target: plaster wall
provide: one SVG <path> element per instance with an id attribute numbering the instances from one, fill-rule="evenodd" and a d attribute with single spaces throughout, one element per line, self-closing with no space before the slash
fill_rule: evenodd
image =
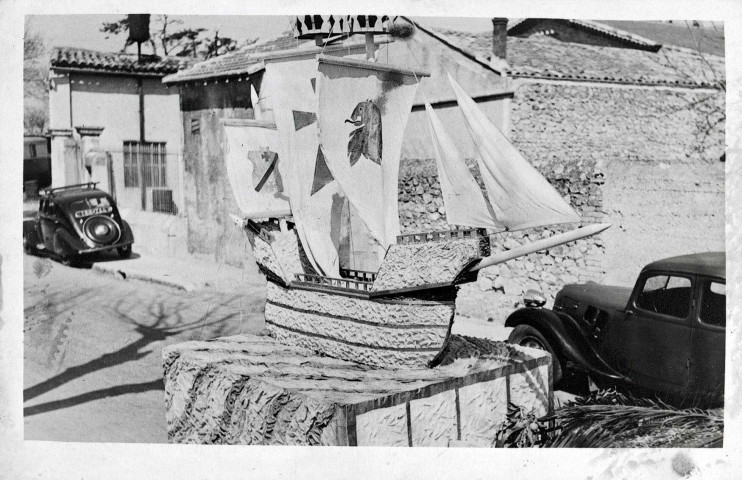
<path id="1" fill-rule="evenodd" d="M 126 140 L 136 141 L 140 140 L 139 123 L 139 102 L 137 79 L 133 77 L 71 73 L 56 78 L 50 96 L 50 111 L 52 128 L 72 128 L 80 126 L 104 127 L 99 139 L 99 147 L 111 153 L 114 167 L 115 189 L 119 205 L 123 208 L 141 209 L 141 191 L 139 187 L 124 187 L 123 144 Z M 144 99 L 145 137 L 146 141 L 166 143 L 166 184 L 173 192 L 173 199 L 177 207 L 182 203 L 180 166 L 182 138 L 177 90 L 164 88 L 159 78 L 143 78 Z M 151 193 L 147 194 L 147 210 L 151 209 Z"/>
<path id="2" fill-rule="evenodd" d="M 479 274 L 479 282 L 462 286 L 457 302 L 457 314 L 504 321 L 508 314 L 522 304 L 522 294 L 529 289 L 537 289 L 546 295 L 549 304 L 562 285 L 590 280 L 608 284 L 631 285 L 640 269 L 648 262 L 669 256 L 711 250 L 724 250 L 724 163 L 720 161 L 724 146 L 723 126 L 706 134 L 704 126 L 723 106 L 723 95 L 717 91 L 521 81 L 517 85 L 512 111 L 513 126 L 510 136 L 514 144 L 578 211 L 586 222 L 609 222 L 614 225 L 601 235 L 485 269 Z M 403 164 L 400 180 L 400 218 L 404 232 L 445 228 L 445 209 L 439 197 L 440 187 L 432 160 L 412 160 Z M 535 230 L 491 236 L 493 248 L 511 248 L 549 233 Z M 469 163 L 476 177 L 474 162 Z"/>

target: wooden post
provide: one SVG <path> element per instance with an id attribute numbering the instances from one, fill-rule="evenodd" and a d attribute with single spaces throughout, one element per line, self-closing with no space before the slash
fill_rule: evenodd
<path id="1" fill-rule="evenodd" d="M 370 61 L 375 61 L 376 46 L 374 40 L 374 34 L 366 32 L 365 35 L 366 59 Z"/>
<path id="2" fill-rule="evenodd" d="M 145 211 L 147 202 L 146 197 L 145 170 L 146 170 L 144 159 L 142 154 L 144 149 L 145 137 L 145 131 L 144 100 L 143 81 L 140 76 L 137 80 L 139 99 L 139 130 L 140 128 L 139 143 L 137 149 L 137 160 L 139 165 L 141 196 L 141 203 L 142 211 Z"/>

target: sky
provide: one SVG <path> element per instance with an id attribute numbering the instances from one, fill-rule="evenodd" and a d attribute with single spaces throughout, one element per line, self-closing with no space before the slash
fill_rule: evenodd
<path id="1" fill-rule="evenodd" d="M 105 51 L 120 51 L 125 40 L 123 35 L 107 39 L 99 30 L 102 23 L 118 21 L 123 15 L 35 15 L 28 17 L 28 26 L 45 37 L 48 46 L 65 46 Z M 219 35 L 241 40 L 253 38 L 268 39 L 290 29 L 290 16 L 219 16 L 209 15 L 187 16 L 171 15 L 171 19 L 183 20 L 183 27 L 201 27 L 211 31 L 218 29 Z M 414 17 L 424 25 L 474 32 L 488 31 L 491 27 L 491 20 L 487 18 L 472 18 Z M 151 30 L 158 24 L 157 16 L 152 15 Z"/>

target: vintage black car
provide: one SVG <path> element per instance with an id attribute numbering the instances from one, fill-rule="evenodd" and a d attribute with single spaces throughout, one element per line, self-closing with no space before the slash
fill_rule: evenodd
<path id="1" fill-rule="evenodd" d="M 133 234 L 128 224 L 122 219 L 114 200 L 109 194 L 96 188 L 95 182 L 43 190 L 41 195 L 38 213 L 32 221 L 24 222 L 23 237 L 24 249 L 30 253 L 48 253 L 56 257 L 62 262 L 68 264 L 84 254 L 115 250 L 123 258 L 128 258 L 132 255 Z"/>
<path id="2" fill-rule="evenodd" d="M 694 404 L 722 404 L 724 388 L 726 306 L 725 285 L 725 252 L 713 252 L 673 257 L 651 263 L 642 270 L 633 289 L 601 285 L 594 283 L 566 286 L 556 295 L 553 310 L 542 308 L 543 301 L 527 298 L 526 307 L 511 314 L 504 325 L 514 327 L 508 342 L 548 350 L 553 356 L 554 383 L 561 379 L 566 370 L 585 373 L 598 384 L 611 384 L 651 392 L 673 399 L 684 399 Z"/>

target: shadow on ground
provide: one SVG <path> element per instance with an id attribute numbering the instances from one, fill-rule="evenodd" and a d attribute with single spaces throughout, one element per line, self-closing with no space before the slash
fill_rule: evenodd
<path id="1" fill-rule="evenodd" d="M 204 328 L 217 327 L 209 333 L 217 336 L 221 334 L 227 321 L 239 315 L 239 311 L 219 316 L 210 307 L 205 314 L 196 319 L 184 322 L 183 313 L 188 306 L 184 301 L 169 306 L 160 300 L 147 306 L 147 313 L 152 322 L 142 323 L 135 320 L 128 314 L 127 302 L 131 299 L 118 301 L 114 308 L 115 314 L 122 320 L 135 326 L 135 331 L 141 335 L 137 340 L 111 353 L 107 353 L 85 363 L 68 368 L 47 380 L 25 389 L 23 393 L 24 403 L 90 373 L 137 360 L 151 354 L 153 350 L 145 351 L 145 347 L 155 342 L 164 341 L 170 337 L 191 331 L 198 332 L 199 339 Z M 148 382 L 119 385 L 78 395 L 64 399 L 52 401 L 24 408 L 24 416 L 28 416 L 68 407 L 95 400 L 132 393 L 163 389 L 162 378 Z M 234 296 L 226 301 L 228 305 L 237 298 Z"/>

